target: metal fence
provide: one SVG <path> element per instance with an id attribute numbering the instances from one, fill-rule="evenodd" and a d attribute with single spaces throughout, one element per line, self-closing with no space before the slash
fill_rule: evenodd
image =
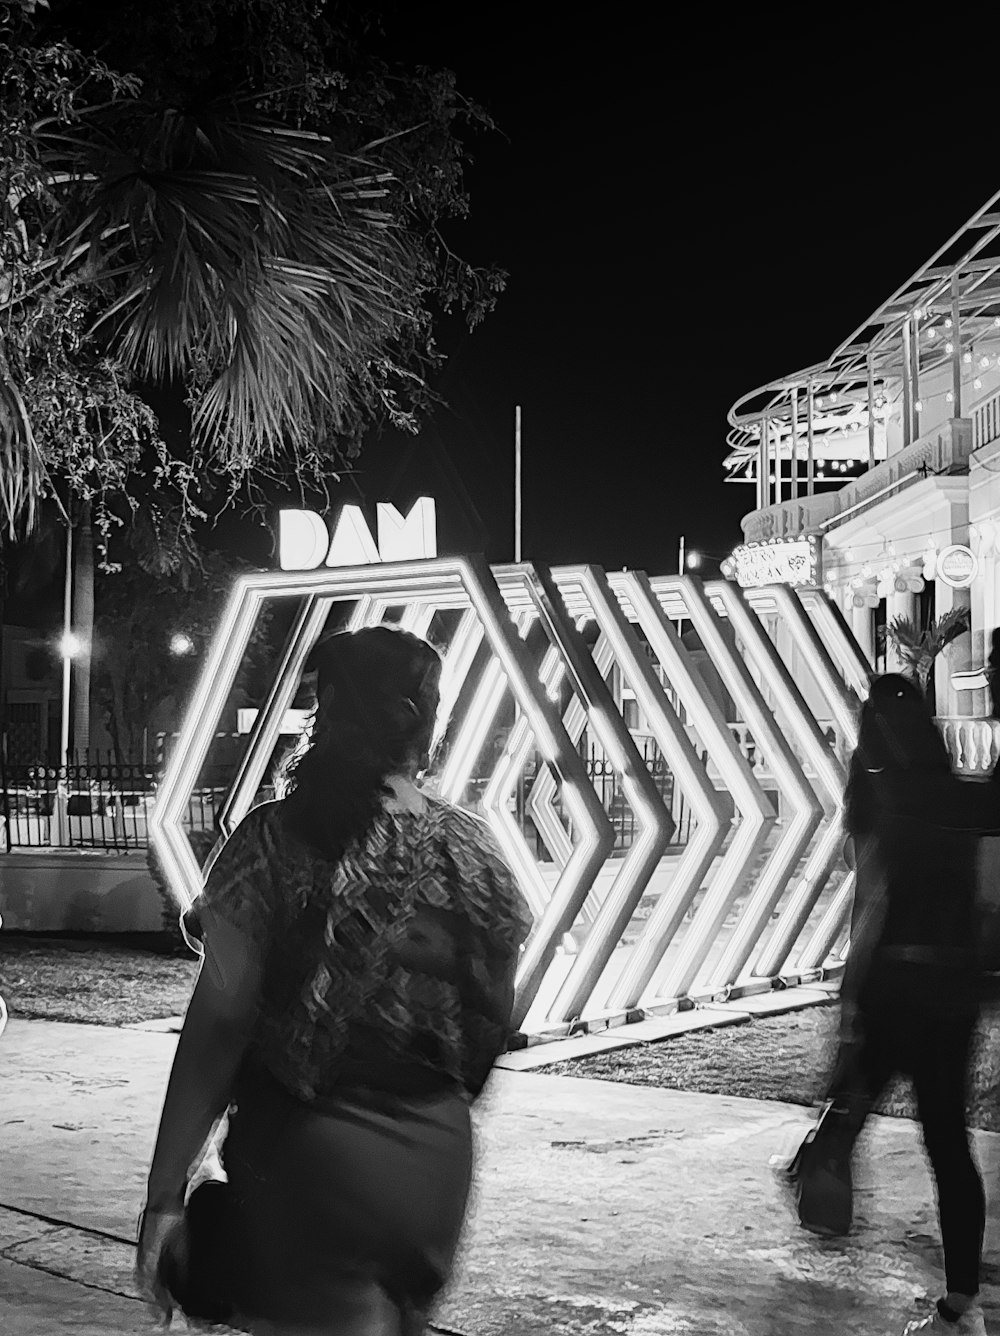
<path id="1" fill-rule="evenodd" d="M 591 755 L 586 758 L 587 772 L 610 819 L 615 832 L 614 852 L 623 852 L 632 847 L 636 834 L 636 817 L 624 794 L 621 774 L 609 761 L 600 756 Z M 673 774 L 653 741 L 646 739 L 640 749 L 647 769 L 653 777 L 658 791 L 674 822 L 674 829 L 671 841 L 672 846 L 685 846 L 690 838 L 692 815 L 690 806 L 675 783 Z"/>
<path id="2" fill-rule="evenodd" d="M 56 768 L 40 764 L 6 766 L 0 801 L 0 849 L 42 847 L 87 848 L 119 852 L 147 848 L 147 826 L 157 789 L 157 772 L 147 765 L 89 758 L 85 761 Z M 223 775 L 207 775 L 205 784 L 195 789 L 189 799 L 186 826 L 191 831 L 214 830 L 216 813 L 228 788 Z"/>

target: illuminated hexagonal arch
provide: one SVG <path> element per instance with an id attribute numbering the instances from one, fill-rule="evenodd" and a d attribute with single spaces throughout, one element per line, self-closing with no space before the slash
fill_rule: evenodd
<path id="1" fill-rule="evenodd" d="M 820 730 L 816 719 L 802 702 L 802 708 L 791 717 L 802 752 L 810 761 L 819 797 L 827 817 L 800 882 L 781 910 L 780 918 L 753 970 L 756 974 L 773 975 L 783 972 L 819 897 L 822 887 L 840 860 L 843 837 L 842 812 L 846 770 Z M 847 687 L 811 620 L 806 616 L 802 601 L 785 585 L 743 591 L 743 599 L 759 616 L 773 612 L 789 634 L 840 732 L 844 745 L 851 750 L 856 744 L 857 709 L 859 702 L 855 692 Z M 824 964 L 835 936 L 828 938 L 830 912 L 839 924 L 853 894 L 854 876 L 849 872 L 841 883 L 819 927 L 800 952 L 793 968 L 807 973 Z M 708 594 L 730 606 L 736 595 L 732 587 L 720 582 L 707 585 Z"/>
<path id="2" fill-rule="evenodd" d="M 672 605 L 690 620 L 748 725 L 767 756 L 775 779 L 793 814 L 793 820 L 782 828 L 758 874 L 753 894 L 754 912 L 761 913 L 764 905 L 782 893 L 823 813 L 786 738 L 777 725 L 741 657 L 730 648 L 717 617 L 698 582 L 688 577 L 657 577 L 649 583 L 652 592 L 666 612 Z M 654 974 L 651 986 L 667 997 L 686 996 L 716 942 L 725 919 L 745 884 L 745 878 L 726 885 L 715 877 L 685 937 L 676 959 L 658 976 Z M 761 849 L 775 818 L 768 804 L 768 821 L 763 829 L 758 828 Z M 727 987 L 733 979 L 715 979 L 710 986 Z M 749 869 L 750 856 L 743 859 L 743 867 Z"/>
<path id="3" fill-rule="evenodd" d="M 634 692 L 656 740 L 696 818 L 694 834 L 677 863 L 669 890 L 662 892 L 638 942 L 630 949 L 630 966 L 633 973 L 651 955 L 655 965 L 719 853 L 729 831 L 729 817 L 696 752 L 608 583 L 617 579 L 592 566 L 554 568 L 551 575 L 571 616 L 595 620 L 601 634 L 592 651 L 597 671 L 603 680 L 613 662 Z M 599 981 L 600 971 L 583 953 L 561 988 L 551 1015 L 567 1019 L 579 1014 Z M 545 821 L 554 787 L 543 772 L 528 797 L 532 808 Z M 622 992 L 613 985 L 603 1009 L 611 1013 L 630 1010 L 637 1002 L 641 986 Z M 706 701 L 694 675 L 680 670 L 680 694 L 695 710 Z M 573 699 L 563 720 L 574 742 L 587 718 L 577 699 Z M 749 775 L 748 767 L 722 720 L 720 749 L 725 749 L 734 766 Z M 622 933 L 604 932 L 601 966 L 618 944 Z M 713 702 L 704 708 L 718 711 Z M 666 635 L 676 637 L 669 626 Z M 678 654 L 685 656 L 677 641 Z"/>
<path id="4" fill-rule="evenodd" d="M 840 855 L 840 818 L 844 773 L 783 660 L 752 609 L 750 598 L 727 581 L 707 584 L 705 592 L 728 619 L 740 641 L 744 656 L 770 691 L 776 715 L 810 765 L 817 780 L 812 786 L 804 769 L 799 770 L 802 785 L 809 788 L 812 798 L 810 809 L 798 808 L 792 819 L 799 822 L 799 853 L 789 860 L 791 871 L 810 850 L 789 905 L 782 910 L 782 920 L 791 907 L 789 951 L 823 890 Z M 786 883 L 756 887 L 719 962 L 720 974 L 737 978 L 750 959 L 786 889 Z M 778 949 L 786 939 L 782 932 L 752 972 L 755 976 L 767 978 L 778 975 L 789 953 Z M 797 603 L 785 604 L 780 592 L 773 599 L 791 619 L 800 608 Z M 807 654 L 816 655 L 816 645 L 806 637 L 801 643 Z"/>
<path id="5" fill-rule="evenodd" d="M 599 907 L 592 927 L 547 1014 L 558 1023 L 573 1020 L 581 1013 L 619 942 L 672 836 L 673 822 L 598 669 L 576 629 L 552 575 L 542 567 L 496 568 L 498 585 L 514 608 L 531 610 L 545 628 L 552 650 L 557 651 L 590 726 L 609 760 L 621 776 L 624 794 L 636 816 L 640 834 L 628 851 Z M 522 967 L 524 979 L 541 982 L 562 936 L 570 930 L 584 900 L 578 896 L 573 902 L 554 894 L 526 951 Z M 506 814 L 505 800 L 530 738 L 531 720 L 521 720 L 516 727 L 483 803 L 490 810 Z M 617 620 L 624 627 L 620 611 L 612 600 L 605 598 L 606 607 L 593 609 L 605 631 Z M 555 676 L 551 654 L 541 670 L 547 689 Z M 581 576 L 599 587 L 603 577 L 581 571 Z M 508 828 L 509 841 L 516 834 Z"/>
<path id="6" fill-rule="evenodd" d="M 326 621 L 319 611 L 321 604 L 393 597 L 472 611 L 477 616 L 495 659 L 534 730 L 540 752 L 555 769 L 572 799 L 583 851 L 573 872 L 586 894 L 610 850 L 613 834 L 581 761 L 566 736 L 558 714 L 536 680 L 526 650 L 512 628 L 505 604 L 487 565 L 479 559 L 436 560 L 303 572 L 281 572 L 245 575 L 236 581 L 161 783 L 149 825 L 150 835 L 176 898 L 186 908 L 200 892 L 203 876 L 182 825 L 188 799 L 203 765 L 262 605 L 269 598 L 307 599 L 282 658 L 276 682 L 247 750 L 265 755 L 259 764 L 265 766 L 276 742 L 280 726 L 282 697 L 290 699 L 307 656 Z M 230 817 L 250 802 L 257 787 L 252 766 L 244 766 L 240 784 L 231 793 Z"/>

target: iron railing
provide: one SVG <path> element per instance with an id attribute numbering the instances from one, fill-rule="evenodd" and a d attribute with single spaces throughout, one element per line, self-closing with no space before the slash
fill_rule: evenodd
<path id="1" fill-rule="evenodd" d="M 57 847 L 99 849 L 121 853 L 148 847 L 148 821 L 155 799 L 157 784 L 156 770 L 146 765 L 88 759 L 84 762 L 58 767 L 35 764 L 8 765 L 5 769 L 0 820 L 0 849 Z M 185 825 L 191 831 L 214 830 L 217 810 L 228 788 L 224 775 L 206 774 L 189 799 Z"/>

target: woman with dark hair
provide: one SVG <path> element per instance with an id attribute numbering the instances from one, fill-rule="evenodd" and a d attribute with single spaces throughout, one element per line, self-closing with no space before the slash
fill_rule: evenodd
<path id="1" fill-rule="evenodd" d="M 818 1233 L 845 1233 L 851 1219 L 830 1227 L 830 1206 L 838 1200 L 853 1146 L 869 1112 L 895 1072 L 911 1076 L 925 1145 L 936 1185 L 948 1291 L 928 1317 L 908 1322 L 904 1333 L 935 1332 L 980 1336 L 985 1331 L 977 1300 L 985 1213 L 982 1180 L 971 1149 L 965 1118 L 968 1065 L 982 991 L 976 919 L 976 834 L 1000 829 L 1000 790 L 995 783 L 964 782 L 953 775 L 946 747 L 916 684 L 893 673 L 875 679 L 861 714 L 858 744 L 852 757 L 845 800 L 848 855 L 857 872 L 849 954 L 842 984 L 841 1045 L 823 1119 L 790 1168 L 791 1179 L 798 1179 L 800 1220 Z"/>
<path id="2" fill-rule="evenodd" d="M 415 780 L 428 761 L 438 701 L 441 660 L 427 643 L 404 632 L 381 627 L 331 637 L 318 650 L 317 715 L 309 748 L 292 765 L 287 796 L 252 810 L 226 843 L 209 873 L 198 908 L 206 955 L 179 1043 L 153 1157 L 139 1251 L 139 1274 L 163 1312 L 171 1308 L 173 1281 L 196 1224 L 189 1210 L 186 1236 L 179 1225 L 186 1188 L 214 1125 L 229 1111 L 221 1158 L 228 1178 L 230 1263 L 216 1280 L 232 1303 L 226 1319 L 274 1336 L 410 1336 L 423 1330 L 428 1309 L 450 1272 L 466 1207 L 473 1161 L 469 1110 L 508 1039 L 516 961 L 531 918 L 488 828 L 478 818 L 422 791 Z"/>

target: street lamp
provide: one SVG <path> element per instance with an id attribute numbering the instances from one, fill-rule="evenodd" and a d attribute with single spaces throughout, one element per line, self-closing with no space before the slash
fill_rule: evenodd
<path id="1" fill-rule="evenodd" d="M 686 561 L 687 568 L 691 570 L 697 570 L 702 564 L 702 554 L 697 551 L 692 551 L 687 554 Z"/>
<path id="2" fill-rule="evenodd" d="M 195 644 L 191 637 L 185 633 L 179 632 L 172 635 L 169 644 L 170 653 L 176 656 L 185 656 L 194 653 L 195 649 Z"/>
<path id="3" fill-rule="evenodd" d="M 79 657 L 85 649 L 83 640 L 69 629 L 63 632 L 58 643 L 63 665 L 60 746 L 59 765 L 68 765 L 70 715 L 71 664 L 73 659 Z"/>

